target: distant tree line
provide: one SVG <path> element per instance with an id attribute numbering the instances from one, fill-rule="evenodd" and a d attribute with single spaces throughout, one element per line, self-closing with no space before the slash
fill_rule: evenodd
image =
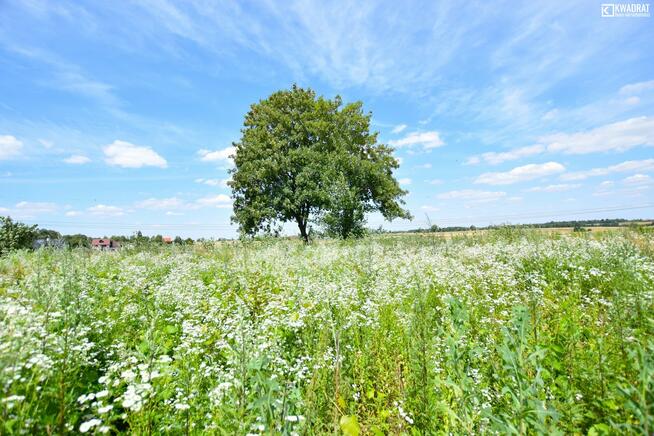
<path id="1" fill-rule="evenodd" d="M 91 242 L 93 238 L 83 234 L 79 234 L 63 235 L 59 232 L 55 230 L 40 228 L 36 225 L 29 225 L 15 221 L 10 217 L 6 217 L 0 216 L 0 255 L 16 250 L 23 249 L 31 249 L 35 247 L 35 243 L 38 241 L 51 243 L 57 240 L 58 244 L 42 244 L 45 246 L 56 246 L 74 248 L 91 248 Z M 155 244 L 164 244 L 164 240 L 162 235 L 157 235 L 150 237 L 143 235 L 141 231 L 137 231 L 132 236 L 114 235 L 109 238 L 124 244 L 129 243 L 141 246 Z M 192 238 L 188 238 L 184 239 L 177 235 L 172 242 L 176 245 L 189 245 L 195 242 Z M 102 239 L 109 239 L 105 234 Z"/>
<path id="2" fill-rule="evenodd" d="M 629 225 L 639 225 L 654 226 L 654 221 L 646 220 L 610 219 L 597 219 L 595 220 L 550 221 L 545 223 L 523 224 L 510 225 L 510 227 L 519 228 L 574 228 L 578 229 L 590 227 L 623 227 Z M 456 226 L 440 227 L 436 225 L 432 225 L 429 227 L 393 232 L 396 233 L 424 233 L 447 232 L 470 231 L 486 229 L 489 230 L 506 227 L 508 225 L 491 225 L 484 227 L 477 227 L 473 225 L 469 226 Z"/>

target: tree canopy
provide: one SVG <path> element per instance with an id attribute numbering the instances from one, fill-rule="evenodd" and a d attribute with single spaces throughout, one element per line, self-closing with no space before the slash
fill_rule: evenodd
<path id="1" fill-rule="evenodd" d="M 239 224 L 241 234 L 251 234 L 274 231 L 282 222 L 296 222 L 303 240 L 308 241 L 308 226 L 311 220 L 320 221 L 344 238 L 356 234 L 363 222 L 365 213 L 378 211 L 388 220 L 410 217 L 409 211 L 402 209 L 404 192 L 392 174 L 400 165 L 392 154 L 393 149 L 377 142 L 377 132 L 370 132 L 370 113 L 363 113 L 361 101 L 343 105 L 339 95 L 333 99 L 317 97 L 314 91 L 294 85 L 291 89 L 276 92 L 266 99 L 252 105 L 245 117 L 241 140 L 235 143 L 234 167 L 230 183 L 234 200 L 233 221 Z"/>
<path id="2" fill-rule="evenodd" d="M 31 248 L 33 242 L 38 235 L 37 226 L 33 225 L 30 226 L 22 223 L 13 221 L 10 217 L 6 217 L 0 216 L 0 256 L 14 250 Z"/>

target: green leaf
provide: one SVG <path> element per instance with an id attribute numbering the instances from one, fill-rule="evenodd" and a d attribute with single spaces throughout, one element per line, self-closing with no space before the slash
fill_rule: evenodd
<path id="1" fill-rule="evenodd" d="M 360 433 L 360 427 L 355 416 L 344 415 L 340 418 L 340 422 L 339 422 L 341 430 L 345 436 L 358 436 Z"/>

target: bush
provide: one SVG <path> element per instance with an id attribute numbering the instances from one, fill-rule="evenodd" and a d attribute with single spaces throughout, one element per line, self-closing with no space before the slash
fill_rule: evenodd
<path id="1" fill-rule="evenodd" d="M 0 217 L 0 256 L 15 250 L 31 248 L 33 242 L 37 236 L 37 226 L 35 225 L 29 226 L 23 223 L 15 222 L 9 217 Z"/>

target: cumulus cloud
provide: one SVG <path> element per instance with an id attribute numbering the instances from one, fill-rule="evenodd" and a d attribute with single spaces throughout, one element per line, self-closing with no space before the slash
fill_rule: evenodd
<path id="1" fill-rule="evenodd" d="M 541 187 L 535 187 L 525 190 L 525 192 L 561 192 L 570 190 L 575 189 L 582 186 L 579 184 L 554 184 Z"/>
<path id="2" fill-rule="evenodd" d="M 421 209 L 428 212 L 437 212 L 441 210 L 440 208 L 432 206 L 427 205 L 423 205 L 422 207 L 421 205 Z"/>
<path id="3" fill-rule="evenodd" d="M 507 172 L 490 172 L 479 175 L 474 183 L 478 184 L 501 185 L 506 185 L 535 179 L 563 172 L 565 168 L 562 164 L 555 162 L 549 162 L 542 164 L 530 164 L 514 168 Z"/>
<path id="4" fill-rule="evenodd" d="M 125 141 L 117 140 L 103 148 L 106 163 L 113 166 L 118 166 L 126 168 L 140 168 L 146 166 L 153 166 L 163 168 L 167 168 L 167 161 L 150 147 L 135 145 Z"/>
<path id="5" fill-rule="evenodd" d="M 21 201 L 15 205 L 15 209 L 21 213 L 37 214 L 42 213 L 47 213 L 54 212 L 57 208 L 56 204 L 51 202 L 33 202 Z"/>
<path id="6" fill-rule="evenodd" d="M 389 141 L 389 145 L 399 148 L 404 147 L 411 147 L 415 145 L 421 145 L 426 150 L 436 148 L 445 145 L 444 141 L 440 137 L 439 132 L 435 131 L 429 131 L 425 132 L 416 132 L 410 133 L 403 138 Z"/>
<path id="7" fill-rule="evenodd" d="M 632 160 L 623 162 L 619 164 L 601 168 L 594 168 L 590 170 L 567 173 L 562 175 L 560 179 L 569 181 L 576 180 L 583 180 L 590 177 L 603 176 L 615 173 L 628 172 L 641 172 L 654 171 L 654 159 L 647 159 L 643 160 Z"/>
<path id="8" fill-rule="evenodd" d="M 398 181 L 400 185 L 410 185 L 412 181 L 410 178 L 402 178 L 398 180 Z"/>
<path id="9" fill-rule="evenodd" d="M 15 137 L 11 135 L 0 135 L 0 160 L 10 159 L 19 155 L 23 146 L 23 143 Z"/>
<path id="10" fill-rule="evenodd" d="M 71 156 L 65 159 L 64 158 L 64 162 L 71 164 L 85 164 L 91 162 L 91 159 L 86 156 L 82 155 L 71 155 Z"/>
<path id="11" fill-rule="evenodd" d="M 504 152 L 489 152 L 469 157 L 466 162 L 469 165 L 477 164 L 483 161 L 488 164 L 495 165 L 508 161 L 515 160 L 545 152 L 545 146 L 538 144 L 534 145 L 515 149 Z"/>
<path id="12" fill-rule="evenodd" d="M 136 203 L 134 207 L 145 209 L 163 209 L 178 208 L 184 205 L 182 201 L 176 197 L 171 197 L 169 198 L 164 198 L 160 199 L 156 198 L 150 198 Z"/>
<path id="13" fill-rule="evenodd" d="M 196 203 L 199 207 L 211 206 L 219 208 L 231 208 L 232 204 L 232 199 L 227 195 L 223 194 L 219 194 L 214 196 L 204 197 L 197 200 Z"/>
<path id="14" fill-rule="evenodd" d="M 99 204 L 88 208 L 87 211 L 91 214 L 97 216 L 120 216 L 124 215 L 124 211 L 121 207 Z"/>
<path id="15" fill-rule="evenodd" d="M 73 217 L 78 216 L 82 213 L 81 212 L 73 210 L 69 211 L 68 210 L 65 214 L 65 216 L 69 217 Z"/>
<path id="16" fill-rule="evenodd" d="M 498 200 L 507 196 L 506 192 L 496 191 L 488 191 L 465 189 L 463 190 L 455 190 L 442 193 L 437 196 L 438 199 L 445 200 L 459 200 L 475 202 L 490 202 Z"/>
<path id="17" fill-rule="evenodd" d="M 197 183 L 204 184 L 210 186 L 215 186 L 228 187 L 227 183 L 230 179 L 211 179 L 199 178 L 194 180 Z"/>
<path id="18" fill-rule="evenodd" d="M 569 133 L 559 133 L 543 137 L 540 142 L 547 144 L 547 152 L 560 152 L 566 154 L 583 154 L 613 151 L 622 152 L 638 146 L 654 146 L 654 117 L 643 116 L 605 125 L 585 132 Z"/>
<path id="19" fill-rule="evenodd" d="M 236 149 L 232 146 L 226 148 L 218 150 L 213 151 L 204 149 L 199 150 L 198 153 L 202 161 L 209 162 L 231 161 L 231 156 L 235 155 Z"/>
<path id="20" fill-rule="evenodd" d="M 392 129 L 392 133 L 395 134 L 401 133 L 401 132 L 407 128 L 407 125 L 405 124 L 401 124 L 396 126 Z"/>

